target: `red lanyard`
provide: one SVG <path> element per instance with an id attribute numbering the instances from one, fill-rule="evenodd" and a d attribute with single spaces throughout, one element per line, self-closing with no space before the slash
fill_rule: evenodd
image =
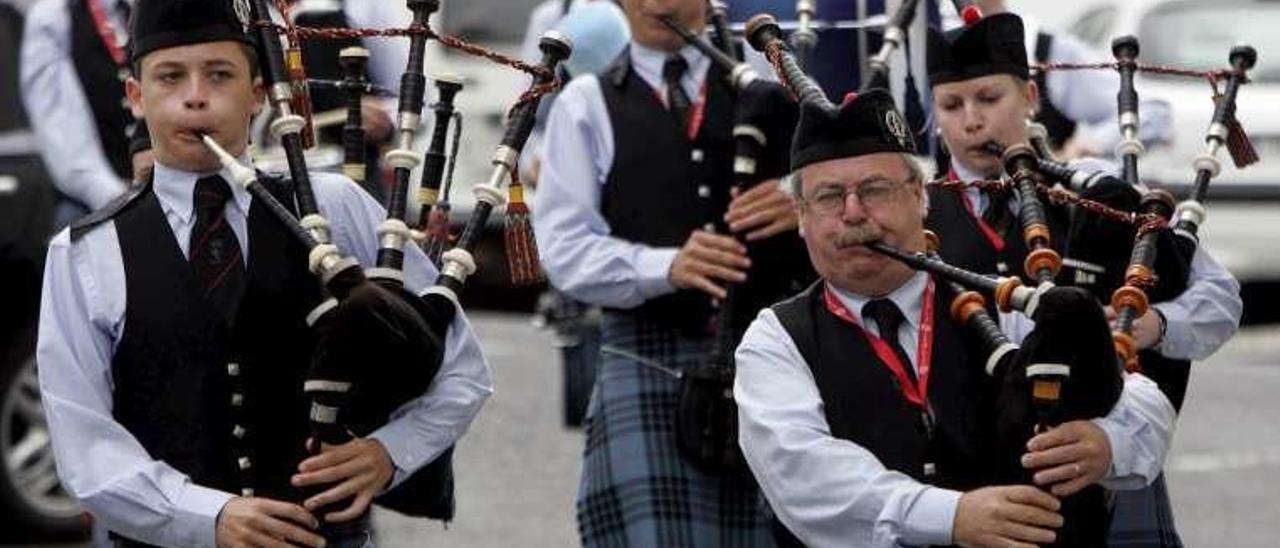
<path id="1" fill-rule="evenodd" d="M 705 79 L 699 92 L 699 97 L 695 104 L 693 105 L 689 123 L 686 130 L 689 141 L 693 141 L 696 137 L 705 118 L 705 109 L 707 93 L 707 83 Z M 660 102 L 667 108 L 668 102 L 660 89 L 654 89 L 655 94 Z"/>
<path id="2" fill-rule="evenodd" d="M 926 408 L 928 385 L 931 367 L 933 335 L 933 305 L 934 281 L 930 278 L 924 291 L 923 306 L 917 345 L 918 383 L 913 383 L 905 370 L 911 364 L 904 364 L 885 339 L 876 336 L 865 330 L 830 287 L 824 287 L 824 300 L 828 311 L 862 331 L 866 336 L 878 358 L 886 365 L 897 380 L 904 398 L 922 409 Z"/>
<path id="3" fill-rule="evenodd" d="M 976 214 L 975 208 L 969 199 L 968 194 L 964 189 L 957 190 L 969 214 L 976 222 L 984 235 L 996 250 L 998 252 L 1002 251 L 1005 246 L 1005 242 L 1002 236 L 995 231 L 985 220 Z M 948 176 L 951 181 L 956 181 L 960 179 L 953 168 L 948 171 Z"/>
<path id="4" fill-rule="evenodd" d="M 108 19 L 105 9 L 99 0 L 87 0 L 87 5 L 91 15 L 97 32 L 101 38 L 111 57 L 118 67 L 125 68 L 127 62 L 124 49 L 117 41 L 118 36 L 114 24 Z"/>

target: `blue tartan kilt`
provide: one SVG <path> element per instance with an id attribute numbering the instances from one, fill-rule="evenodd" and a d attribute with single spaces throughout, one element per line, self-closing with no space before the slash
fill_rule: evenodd
<path id="1" fill-rule="evenodd" d="M 1108 537 L 1108 546 L 1112 548 L 1181 548 L 1183 545 L 1177 532 L 1164 475 L 1162 474 L 1150 485 L 1140 490 L 1124 491 L 1117 491 L 1113 509 L 1111 526 Z"/>
<path id="2" fill-rule="evenodd" d="M 773 547 L 768 509 L 753 479 L 739 475 L 718 476 L 704 473 L 685 461 L 677 449 L 674 425 L 680 382 L 672 373 L 696 365 L 707 357 L 712 340 L 684 337 L 677 332 L 618 313 L 606 313 L 603 319 L 601 364 L 588 409 L 584 461 L 577 503 L 577 517 L 582 545 L 589 547 Z M 669 372 L 610 351 L 614 349 L 643 357 L 664 366 Z"/>

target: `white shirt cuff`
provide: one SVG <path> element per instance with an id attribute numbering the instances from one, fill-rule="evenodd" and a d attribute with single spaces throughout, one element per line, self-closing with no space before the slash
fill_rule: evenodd
<path id="1" fill-rule="evenodd" d="M 1190 348 L 1193 344 L 1193 336 L 1190 319 L 1186 313 L 1184 308 L 1171 301 L 1153 305 L 1165 318 L 1165 328 L 1164 335 L 1159 344 L 1152 348 L 1162 355 L 1174 359 L 1186 359 L 1190 354 Z"/>
<path id="2" fill-rule="evenodd" d="M 646 248 L 639 251 L 637 255 L 635 266 L 638 276 L 638 290 L 644 300 L 647 300 L 676 291 L 669 281 L 669 273 L 679 248 Z"/>
<path id="3" fill-rule="evenodd" d="M 219 514 L 230 499 L 235 497 L 231 494 L 218 490 L 200 486 L 193 483 L 188 483 L 183 491 L 181 502 L 177 506 L 180 512 L 174 517 L 182 524 L 174 531 L 190 531 L 194 537 L 186 540 L 193 545 L 212 547 L 216 546 L 216 525 Z"/>
<path id="4" fill-rule="evenodd" d="M 1120 422 L 1106 417 L 1091 419 L 1091 422 L 1101 428 L 1105 433 L 1111 448 L 1112 460 L 1110 468 L 1099 484 L 1108 489 L 1117 490 L 1128 490 L 1139 489 L 1148 483 L 1144 477 L 1135 473 L 1137 455 L 1133 442 L 1133 437 L 1137 434 L 1136 430 L 1128 429 Z"/>
<path id="5" fill-rule="evenodd" d="M 902 540 L 904 544 L 924 546 L 933 545 L 952 545 L 952 535 L 958 502 L 962 494 L 957 491 L 927 486 L 920 494 L 908 512 L 903 522 Z"/>
<path id="6" fill-rule="evenodd" d="M 387 452 L 395 468 L 391 481 L 382 492 L 397 486 L 414 473 L 444 452 L 445 447 L 435 447 L 428 443 L 413 443 L 417 435 L 407 420 L 394 420 L 367 436 L 379 441 Z M 451 435 L 446 439 L 457 439 Z"/>

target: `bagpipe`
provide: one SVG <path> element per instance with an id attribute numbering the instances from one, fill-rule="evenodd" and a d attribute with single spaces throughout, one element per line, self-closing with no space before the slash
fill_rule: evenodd
<path id="1" fill-rule="evenodd" d="M 1051 279 L 1056 267 L 1043 257 L 1027 263 L 1027 270 L 1038 285 L 1028 288 L 1019 277 L 990 278 L 945 263 L 933 251 L 906 252 L 882 242 L 869 242 L 866 246 L 944 281 L 955 296 L 950 307 L 951 317 L 971 337 L 972 347 L 986 358 L 980 361 L 990 384 L 992 417 L 988 428 L 996 442 L 992 459 L 998 463 L 990 472 L 990 483 L 1031 483 L 1032 475 L 1020 465 L 1027 441 L 1037 433 L 1065 422 L 1106 416 L 1118 400 L 1124 384 L 1104 313 L 1091 296 L 1082 289 L 1056 286 Z M 787 47 L 772 16 L 758 15 L 747 24 L 752 45 L 765 53 L 785 83 L 798 97 L 822 108 L 836 108 L 800 68 Z M 1107 511 L 1104 491 L 1096 485 L 1065 499 L 1063 513 L 1067 520 L 1058 537 L 1062 545 L 1098 545 L 1105 540 Z M 990 297 L 1001 311 L 1023 313 L 1037 324 L 1020 348 L 1012 342 L 986 308 Z M 1024 225 L 1031 237 L 1042 238 L 1043 213 Z M 1039 257 L 1056 256 L 1043 240 Z M 938 238 L 930 233 L 926 238 L 932 250 L 937 250 Z M 1015 167 L 1026 169 L 1020 155 Z M 1034 196 L 1035 186 L 1023 189 Z"/>
<path id="2" fill-rule="evenodd" d="M 250 8 L 270 98 L 277 115 L 269 127 L 284 149 L 295 193 L 296 209 L 277 200 L 258 180 L 258 173 L 231 157 L 206 135 L 204 142 L 238 183 L 246 188 L 308 252 L 309 270 L 317 275 L 326 298 L 306 317 L 317 342 L 303 390 L 310 400 L 311 452 L 367 435 L 387 422 L 397 409 L 425 393 L 443 364 L 445 344 L 451 325 L 460 308 L 458 296 L 476 263 L 471 256 L 477 233 L 494 207 L 503 203 L 499 186 L 511 178 L 519 152 L 529 134 L 538 100 L 552 87 L 555 68 L 571 52 L 568 42 L 553 33 L 543 38 L 544 57 L 540 66 L 527 65 L 454 38 L 433 33 L 427 19 L 440 8 L 439 0 L 406 0 L 414 20 L 408 29 L 357 29 L 278 27 L 270 21 L 268 0 L 252 0 Z M 387 218 L 377 229 L 379 242 L 376 265 L 366 271 L 329 240 L 329 224 L 318 209 L 305 158 L 306 107 L 300 110 L 297 92 L 307 81 L 297 45 L 301 38 L 328 39 L 368 36 L 409 36 L 409 61 L 400 83 L 395 147 L 387 153 L 385 163 L 394 170 L 395 182 L 388 197 Z M 430 36 L 456 48 L 539 75 L 512 111 L 490 183 L 476 186 L 479 202 L 458 246 L 445 254 L 445 263 L 436 285 L 420 296 L 403 285 L 404 245 L 416 245 L 405 220 L 411 170 L 422 161 L 412 147 L 422 112 L 427 79 L 423 73 L 425 43 Z M 405 514 L 447 520 L 453 516 L 452 448 L 374 501 L 380 505 Z M 340 56 L 346 78 L 334 84 L 347 93 L 346 160 L 353 175 L 357 169 L 356 143 L 363 159 L 363 136 L 360 127 L 359 96 L 373 89 L 361 77 L 368 54 L 350 49 Z M 446 91 L 457 92 L 444 77 L 438 81 L 443 101 Z M 343 524 L 326 524 L 326 534 L 343 534 Z M 281 44 L 284 33 L 289 35 L 290 50 L 287 56 Z M 288 5 L 277 2 L 277 7 L 288 22 Z"/>
<path id="3" fill-rule="evenodd" d="M 878 88 L 889 89 L 890 57 L 905 44 L 908 31 L 917 13 L 918 0 L 904 0 L 890 17 L 885 27 L 880 48 L 877 53 L 868 58 L 868 65 L 871 72 L 865 83 L 864 89 Z"/>
<path id="4" fill-rule="evenodd" d="M 454 99 L 463 88 L 462 77 L 450 74 L 436 77 L 437 101 L 432 106 L 435 122 L 431 139 L 425 154 L 418 194 L 419 209 L 417 230 L 414 234 L 414 239 L 420 242 L 429 259 L 438 267 L 444 248 L 449 242 L 448 195 L 449 187 L 441 188 L 445 175 L 446 158 L 445 149 L 451 121 L 455 130 L 452 159 L 448 164 L 452 174 L 457 148 L 460 144 L 461 113 L 454 108 Z"/>
<path id="5" fill-rule="evenodd" d="M 797 21 L 797 27 L 790 37 L 790 45 L 794 50 L 798 65 L 802 68 L 807 66 L 812 51 L 817 45 L 818 37 L 813 24 L 817 9 L 816 0 L 796 0 L 795 9 Z"/>
<path id="6" fill-rule="evenodd" d="M 814 279 L 802 243 L 795 233 L 785 233 L 757 241 L 739 240 L 747 247 L 748 255 L 756 258 L 743 283 L 726 285 L 726 297 L 718 303 L 714 340 L 708 360 L 683 372 L 676 416 L 676 432 L 679 448 L 687 459 L 707 470 L 723 473 L 745 473 L 747 469 L 737 444 L 737 410 L 732 398 L 734 371 L 734 352 L 741 337 L 759 309 L 800 290 Z M 658 18 L 662 23 L 717 64 L 727 76 L 734 95 L 734 178 L 733 187 L 738 193 L 786 176 L 789 165 L 789 146 L 798 115 L 795 103 L 786 90 L 774 82 L 764 80 L 737 57 L 737 47 L 731 42 L 717 45 L 718 37 L 728 37 L 722 17 L 712 16 L 712 43 L 666 16 Z M 718 219 L 724 212 L 707 210 L 704 219 Z M 711 3 L 711 12 L 722 11 L 723 5 Z"/>
<path id="7" fill-rule="evenodd" d="M 1011 178 L 1015 193 L 1019 200 L 1019 218 L 1023 229 L 1022 234 L 1028 253 L 1023 266 L 1028 277 L 1040 283 L 1049 283 L 1056 277 L 1062 263 L 1061 257 L 1052 247 L 1051 234 L 1044 204 L 1040 200 L 1038 190 L 1037 156 L 1029 145 L 1014 145 L 1005 149 L 1002 158 L 1006 171 Z"/>
<path id="8" fill-rule="evenodd" d="M 1093 296 L 1081 288 L 1058 286 L 1046 281 L 1033 288 L 1024 285 L 1019 277 L 992 278 L 949 265 L 932 252 L 908 252 L 881 242 L 870 242 L 867 247 L 944 280 L 955 294 L 950 310 L 953 321 L 962 326 L 981 355 L 988 356 L 983 364 L 991 386 L 995 447 L 992 483 L 1032 483 L 1032 472 L 1022 467 L 1020 460 L 1032 436 L 1063 423 L 1106 416 L 1119 399 L 1124 383 L 1106 319 Z M 1105 544 L 1109 515 L 1105 490 L 1096 484 L 1062 499 L 1063 526 L 1057 530 L 1056 546 L 1088 546 Z M 1016 347 L 986 310 L 986 296 L 991 297 L 1000 311 L 1021 313 L 1035 322 L 1035 329 Z M 938 239 L 930 233 L 926 236 L 930 250 L 937 250 Z"/>
<path id="9" fill-rule="evenodd" d="M 1101 301 L 1109 301 L 1117 316 L 1112 339 L 1128 370 L 1141 370 L 1154 380 L 1178 410 L 1182 406 L 1189 377 L 1189 362 L 1138 349 L 1133 334 L 1133 322 L 1148 312 L 1151 303 L 1170 300 L 1181 294 L 1189 284 L 1190 264 L 1198 246 L 1195 232 L 1204 217 L 1203 201 L 1210 181 L 1221 168 L 1215 156 L 1225 146 L 1240 168 L 1257 160 L 1234 115 L 1235 99 L 1248 71 L 1256 62 L 1256 51 L 1248 46 L 1236 46 L 1229 55 L 1230 69 L 1209 77 L 1226 79 L 1226 92 L 1216 97 L 1214 115 L 1206 135 L 1206 152 L 1195 159 L 1196 180 L 1190 197 L 1176 208 L 1173 195 L 1163 189 L 1147 187 L 1138 176 L 1138 164 L 1144 149 L 1137 137 L 1139 118 L 1134 76 L 1140 68 L 1166 73 L 1196 75 L 1190 72 L 1160 67 L 1141 67 L 1137 62 L 1139 43 L 1132 35 L 1114 39 L 1112 48 L 1120 78 L 1117 119 L 1122 139 L 1115 150 L 1122 160 L 1121 177 L 1079 169 L 1044 157 L 1022 161 L 1025 169 L 1033 172 L 1042 185 L 1055 185 L 1050 194 L 1061 197 L 1077 191 L 1078 207 L 1072 214 L 1064 255 L 1073 275 L 1060 281 L 1088 289 Z M 1127 220 L 1106 213 L 1128 214 Z M 1000 146 L 991 146 L 990 151 L 1000 153 Z"/>

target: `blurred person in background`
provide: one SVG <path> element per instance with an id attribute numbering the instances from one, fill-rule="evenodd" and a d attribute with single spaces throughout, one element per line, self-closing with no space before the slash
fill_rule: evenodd
<path id="1" fill-rule="evenodd" d="M 586 417 L 586 446 L 577 502 L 578 532 L 584 546 L 771 546 L 770 522 L 757 486 L 746 471 L 695 463 L 680 447 L 675 428 L 683 372 L 704 365 L 712 351 L 712 299 L 725 297 L 724 283 L 744 282 L 750 265 L 746 246 L 726 231 L 738 232 L 753 241 L 795 231 L 794 203 L 773 179 L 732 198 L 734 99 L 724 71 L 656 19 L 664 15 L 695 31 L 707 28 L 705 0 L 625 0 L 622 4 L 631 32 L 631 44 L 603 73 L 574 78 L 555 100 L 547 121 L 539 186 L 531 209 L 541 258 L 551 284 L 572 298 L 603 308 L 601 361 Z"/>
<path id="2" fill-rule="evenodd" d="M 1025 120 L 1037 107 L 1041 93 L 1035 81 L 1030 79 L 1022 20 L 1016 14 L 991 14 L 969 27 L 931 35 L 928 54 L 935 123 L 952 156 L 949 179 L 963 181 L 994 180 L 1005 177 L 1001 157 L 985 149 L 992 142 L 1004 147 L 1030 142 Z M 1182 361 L 1185 365 L 1143 369 L 1179 408 L 1182 392 L 1174 388 L 1176 375 L 1186 372 L 1190 360 L 1204 360 L 1236 334 L 1243 307 L 1238 281 L 1200 245 L 1192 258 L 1175 258 L 1162 248 L 1163 261 L 1154 269 L 1170 280 L 1186 278 L 1186 290 L 1164 297 L 1152 287 L 1150 309 L 1133 322 L 1137 349 L 1153 352 L 1161 359 Z M 929 188 L 930 211 L 925 225 L 941 236 L 940 256 L 947 262 L 977 272 L 1002 276 L 1018 276 L 1028 254 L 1018 216 L 1020 199 L 1016 194 L 971 188 L 959 189 Z M 1046 202 L 1046 218 L 1054 247 L 1066 260 L 1057 281 L 1090 288 L 1106 286 L 1102 279 L 1122 280 L 1134 237 L 1076 237 L 1067 242 L 1071 223 L 1066 206 Z M 1149 488 L 1121 494 L 1113 516 L 1112 541 L 1141 539 L 1166 545 L 1179 545 L 1164 480 L 1161 476 Z M 1107 190 L 1106 196 L 1130 195 L 1135 209 L 1140 191 L 1114 177 L 1107 177 L 1080 192 L 1087 196 Z M 1079 159 L 1072 166 L 1090 172 L 1115 173 L 1115 166 L 1096 159 Z M 1118 266 L 1098 258 L 1078 271 L 1071 256 L 1102 255 L 1122 255 Z M 1117 94 L 1108 91 L 1105 107 L 1114 114 Z M 1099 291 L 1103 300 L 1110 299 L 1111 288 Z M 1070 276 L 1073 271 L 1087 274 Z"/>
<path id="3" fill-rule="evenodd" d="M 1066 158 L 1086 156 L 1113 156 L 1113 150 L 1120 140 L 1120 134 L 1114 122 L 1116 115 L 1116 93 L 1119 87 L 1118 74 L 1113 70 L 1057 70 L 1035 72 L 1032 77 L 1040 90 L 1040 99 L 1033 118 L 1048 130 L 1050 147 Z M 1109 62 L 1115 60 L 1109 52 L 1098 52 L 1069 33 L 1051 31 L 1034 19 L 1020 14 L 1024 20 L 1026 53 L 1031 62 L 1044 64 Z M 1138 139 L 1149 147 L 1170 140 L 1172 129 L 1172 108 L 1166 101 L 1140 98 L 1140 123 Z M 1019 11 L 1006 0 L 976 0 L 984 15 Z"/>
<path id="4" fill-rule="evenodd" d="M 573 78 L 587 74 L 599 75 L 623 51 L 630 39 L 630 32 L 625 15 L 615 2 L 599 0 L 549 0 L 537 6 L 532 13 L 522 45 L 520 57 L 527 62 L 536 63 L 541 57 L 537 41 L 546 31 L 555 30 L 567 36 L 574 45 L 574 52 L 561 66 L 561 79 L 567 82 Z M 595 381 L 599 359 L 601 310 L 583 303 L 553 288 L 548 288 L 539 298 L 536 310 L 538 323 L 549 328 L 555 333 L 562 357 L 563 415 L 565 426 L 582 427 L 590 392 Z M 543 154 L 542 145 L 547 116 L 555 98 L 551 96 L 541 102 L 536 125 L 520 161 L 521 178 L 532 187 L 536 187 Z"/>
<path id="5" fill-rule="evenodd" d="M 123 84 L 128 75 L 129 21 L 135 0 L 37 0 L 27 14 L 20 63 L 22 97 L 40 146 L 41 154 L 55 186 L 63 196 L 56 208 L 55 223 L 62 226 L 90 211 L 98 209 L 125 192 L 133 178 L 135 169 L 129 150 L 129 142 L 139 124 L 128 108 Z"/>

